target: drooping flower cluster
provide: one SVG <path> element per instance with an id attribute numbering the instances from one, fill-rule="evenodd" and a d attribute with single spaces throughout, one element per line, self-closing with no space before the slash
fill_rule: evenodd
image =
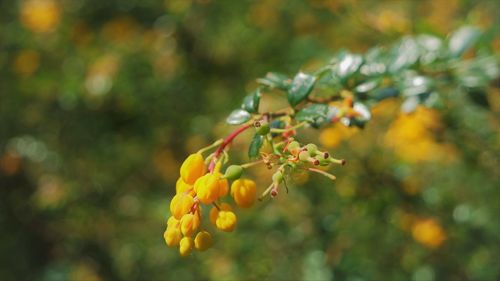
<path id="1" fill-rule="evenodd" d="M 284 185 L 288 189 L 285 179 L 287 175 L 299 169 L 307 170 L 325 175 L 331 179 L 336 179 L 333 175 L 326 172 L 323 168 L 328 166 L 332 163 L 345 164 L 344 160 L 333 159 L 328 152 L 320 151 L 315 144 L 302 145 L 291 137 L 288 130 L 279 131 L 280 135 L 275 137 L 281 142 L 275 143 L 271 137 L 268 142 L 272 142 L 273 150 L 268 152 L 260 151 L 260 160 L 240 165 L 228 165 L 223 175 L 220 171 L 222 166 L 230 158 L 226 151 L 228 146 L 237 135 L 253 125 L 257 133 L 270 134 L 277 131 L 266 128 L 269 124 L 261 120 L 243 126 L 228 136 L 225 140 L 221 140 L 187 157 L 180 169 L 180 176 L 176 184 L 176 193 L 170 203 L 170 209 L 171 215 L 167 222 L 167 227 L 164 233 L 165 242 L 169 246 L 178 246 L 181 256 L 188 256 L 194 248 L 200 251 L 204 251 L 212 246 L 213 242 L 212 236 L 207 230 L 207 225 L 203 225 L 203 215 L 202 206 L 211 206 L 208 214 L 209 220 L 216 229 L 226 232 L 231 232 L 235 229 L 237 222 L 237 217 L 231 205 L 221 199 L 230 195 L 239 208 L 248 208 L 252 206 L 257 198 L 261 199 L 268 195 L 273 198 L 278 195 L 280 186 Z M 275 169 L 270 186 L 263 190 L 261 195 L 257 197 L 257 185 L 252 179 L 242 178 L 243 170 L 258 164 L 263 164 L 269 169 Z M 219 147 L 205 159 L 201 154 L 215 147 Z"/>
<path id="2" fill-rule="evenodd" d="M 167 222 L 167 227 L 164 233 L 164 238 L 167 245 L 173 247 L 178 245 L 181 256 L 188 256 L 194 248 L 200 251 L 204 251 L 211 247 L 213 243 L 212 235 L 206 230 L 206 226 L 202 226 L 202 205 L 212 206 L 209 213 L 210 221 L 217 229 L 226 232 L 230 232 L 234 230 L 237 222 L 237 218 L 231 207 L 228 203 L 216 203 L 222 198 L 229 194 L 229 186 L 228 177 L 219 172 L 221 164 L 217 163 L 211 171 L 206 168 L 205 161 L 201 153 L 195 153 L 190 155 L 183 163 L 180 170 L 180 176 L 176 184 L 176 193 L 170 203 L 170 209 L 171 215 Z M 234 181 L 231 187 L 231 193 L 234 197 L 237 205 L 243 207 L 250 207 L 255 200 L 256 186 L 252 180 L 246 179 L 239 179 Z"/>

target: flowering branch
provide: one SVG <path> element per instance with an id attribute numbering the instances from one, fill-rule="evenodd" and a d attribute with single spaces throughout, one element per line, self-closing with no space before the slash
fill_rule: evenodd
<path id="1" fill-rule="evenodd" d="M 211 174 L 213 171 L 218 158 L 225 148 L 228 145 L 233 141 L 235 137 L 236 137 L 241 133 L 252 126 L 251 124 L 245 124 L 235 130 L 224 139 L 216 151 L 215 151 L 210 163 L 208 167 L 208 170 Z"/>

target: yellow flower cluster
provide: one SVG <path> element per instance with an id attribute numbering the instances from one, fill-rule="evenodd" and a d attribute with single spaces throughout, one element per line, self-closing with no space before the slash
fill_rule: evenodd
<path id="1" fill-rule="evenodd" d="M 436 160 L 445 160 L 453 156 L 453 149 L 448 145 L 436 142 L 433 132 L 438 130 L 441 126 L 439 115 L 435 110 L 425 108 L 420 105 L 414 113 L 410 114 L 401 114 L 392 124 L 386 134 L 384 141 L 387 146 L 393 148 L 397 155 L 402 159 L 408 162 L 413 163 Z"/>
<path id="2" fill-rule="evenodd" d="M 416 241 L 429 248 L 437 248 L 442 245 L 442 244 L 446 239 L 446 234 L 440 224 L 435 220 L 431 218 L 421 219 L 416 221 L 413 225 L 411 230 L 413 237 Z"/>
<path id="3" fill-rule="evenodd" d="M 201 153 L 195 153 L 187 157 L 180 169 L 180 177 L 176 183 L 176 193 L 170 203 L 170 208 L 171 216 L 167 222 L 167 227 L 164 233 L 164 238 L 167 245 L 173 247 L 178 245 L 181 256 L 186 256 L 190 254 L 194 248 L 200 251 L 206 250 L 212 246 L 213 242 L 212 235 L 201 227 L 202 219 L 202 209 L 200 204 L 213 205 L 209 213 L 209 218 L 212 224 L 218 229 L 225 232 L 231 232 L 236 228 L 237 218 L 231 207 L 228 203 L 217 203 L 220 199 L 229 193 L 229 183 L 227 178 L 219 172 L 220 164 L 217 164 L 212 172 L 208 171 L 205 166 L 205 161 Z M 252 180 L 244 179 L 236 179 L 231 186 L 231 194 L 237 205 L 243 208 L 248 208 L 254 203 L 256 196 L 256 185 Z"/>

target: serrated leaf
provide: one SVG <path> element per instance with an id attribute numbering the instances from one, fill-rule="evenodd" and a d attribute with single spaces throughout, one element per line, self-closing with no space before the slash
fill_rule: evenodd
<path id="1" fill-rule="evenodd" d="M 315 82 L 317 77 L 301 72 L 299 72 L 294 78 L 290 87 L 288 90 L 288 95 L 287 95 L 289 103 L 294 107 L 302 101 L 307 98 L 310 93 L 314 87 Z"/>
<path id="2" fill-rule="evenodd" d="M 234 125 L 238 125 L 250 120 L 251 116 L 251 114 L 245 110 L 241 109 L 237 109 L 233 111 L 232 111 L 230 115 L 227 117 L 226 122 L 229 124 Z"/>
<path id="3" fill-rule="evenodd" d="M 473 46 L 480 37 L 481 33 L 477 28 L 469 26 L 465 26 L 454 32 L 450 37 L 448 47 L 450 51 L 450 55 L 453 57 L 458 57 L 462 55 L 466 51 Z"/>
<path id="4" fill-rule="evenodd" d="M 259 88 L 252 93 L 246 96 L 245 97 L 241 106 L 242 108 L 243 109 L 250 113 L 254 113 L 258 112 L 259 102 L 260 104 L 261 93 Z"/>
<path id="5" fill-rule="evenodd" d="M 324 104 L 314 104 L 299 110 L 295 116 L 295 117 L 297 121 L 301 122 L 305 121 L 310 123 L 316 128 L 328 121 L 328 109 L 329 111 L 328 105 Z"/>
<path id="6" fill-rule="evenodd" d="M 257 79 L 257 82 L 262 85 L 272 88 L 277 88 L 285 91 L 289 88 L 290 84 L 290 79 L 285 75 L 280 73 L 272 72 L 268 72 L 265 77 Z"/>
<path id="7" fill-rule="evenodd" d="M 264 142 L 264 136 L 256 134 L 255 134 L 251 142 L 249 147 L 248 154 L 249 158 L 252 159 L 256 158 L 259 154 L 261 148 Z"/>

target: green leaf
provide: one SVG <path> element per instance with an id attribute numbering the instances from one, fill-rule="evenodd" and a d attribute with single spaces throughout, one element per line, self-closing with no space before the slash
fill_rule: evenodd
<path id="1" fill-rule="evenodd" d="M 288 91 L 288 100 L 290 104 L 293 108 L 302 101 L 307 98 L 310 93 L 314 87 L 316 81 L 316 77 L 311 75 L 306 74 L 300 71 L 294 78 L 292 82 L 291 86 Z"/>
<path id="2" fill-rule="evenodd" d="M 419 51 L 418 45 L 415 40 L 411 37 L 405 37 L 400 43 L 393 48 L 392 53 L 392 58 L 391 62 L 389 66 L 389 70 L 391 73 L 395 73 L 410 66 L 414 64 L 418 61 L 420 52 Z"/>
<path id="3" fill-rule="evenodd" d="M 402 91 L 404 96 L 414 96 L 429 93 L 432 88 L 434 83 L 432 79 L 428 77 L 419 75 L 415 75 L 417 76 L 411 76 L 406 78 L 403 83 L 403 89 Z"/>
<path id="4" fill-rule="evenodd" d="M 398 89 L 397 89 L 393 87 L 384 87 L 386 88 L 381 88 L 376 90 L 371 94 L 370 95 L 374 100 L 379 101 L 389 98 L 394 97 L 396 97 L 399 93 Z"/>
<path id="5" fill-rule="evenodd" d="M 273 120 L 270 124 L 270 128 L 274 128 L 283 129 L 285 127 L 285 123 L 283 121 L 277 119 Z M 272 133 L 273 138 L 274 137 L 280 134 L 276 133 Z"/>
<path id="6" fill-rule="evenodd" d="M 257 81 L 259 84 L 272 88 L 276 88 L 287 91 L 290 85 L 290 79 L 285 75 L 280 73 L 270 72 L 269 71 L 264 78 L 258 78 Z"/>
<path id="7" fill-rule="evenodd" d="M 467 91 L 467 95 L 472 102 L 477 105 L 487 109 L 490 108 L 490 104 L 488 100 L 486 91 L 482 89 L 468 89 Z"/>
<path id="8" fill-rule="evenodd" d="M 345 79 L 350 77 L 353 74 L 357 72 L 363 63 L 363 57 L 359 55 L 346 52 L 342 52 L 338 57 L 338 61 L 336 67 L 336 73 L 341 79 Z"/>
<path id="9" fill-rule="evenodd" d="M 243 102 L 241 106 L 242 108 L 243 109 L 250 113 L 254 113 L 258 112 L 259 102 L 260 104 L 261 93 L 259 88 L 252 93 L 246 96 L 243 100 Z"/>
<path id="10" fill-rule="evenodd" d="M 373 77 L 384 74 L 387 70 L 387 64 L 389 60 L 389 56 L 386 52 L 382 52 L 381 48 L 375 47 L 368 50 L 364 57 L 364 63 L 360 69 L 360 73 L 366 76 Z"/>
<path id="11" fill-rule="evenodd" d="M 420 52 L 420 62 L 425 65 L 430 64 L 434 62 L 438 59 L 445 56 L 444 53 L 447 51 L 443 47 L 443 40 L 435 36 L 426 34 L 422 34 L 417 37 L 417 41 L 419 46 Z"/>
<path id="12" fill-rule="evenodd" d="M 371 91 L 377 87 L 380 84 L 381 80 L 379 79 L 373 79 L 364 82 L 358 85 L 354 88 L 354 91 L 359 94 L 362 94 L 367 93 Z"/>
<path id="13" fill-rule="evenodd" d="M 227 117 L 226 122 L 229 124 L 234 125 L 238 125 L 250 120 L 251 117 L 250 113 L 245 110 L 241 109 L 235 109 L 237 110 L 232 111 L 230 115 Z"/>
<path id="14" fill-rule="evenodd" d="M 473 46 L 480 37 L 481 33 L 477 28 L 469 26 L 464 26 L 452 34 L 449 40 L 448 48 L 452 57 L 458 57 L 462 55 L 466 51 Z"/>
<path id="15" fill-rule="evenodd" d="M 314 104 L 299 110 L 295 116 L 295 117 L 297 121 L 301 122 L 305 121 L 310 123 L 316 128 L 328 121 L 328 116 L 327 118 L 328 110 L 328 105 L 324 104 Z"/>
<path id="16" fill-rule="evenodd" d="M 248 152 L 248 155 L 250 159 L 254 159 L 254 158 L 258 157 L 260 150 L 264 142 L 264 137 L 263 135 L 255 134 L 250 144 Z"/>

